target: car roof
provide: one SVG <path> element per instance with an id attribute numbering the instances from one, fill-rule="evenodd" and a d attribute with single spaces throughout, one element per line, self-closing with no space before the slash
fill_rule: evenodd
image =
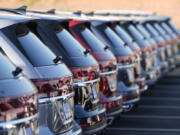
<path id="1" fill-rule="evenodd" d="M 14 13 L 8 13 L 7 11 L 7 13 L 0 11 L 0 29 L 2 29 L 9 26 L 20 23 L 25 22 L 33 21 L 37 21 L 39 20 L 38 18 L 34 18 L 22 15 L 14 14 L 16 13 L 12 14 Z"/>

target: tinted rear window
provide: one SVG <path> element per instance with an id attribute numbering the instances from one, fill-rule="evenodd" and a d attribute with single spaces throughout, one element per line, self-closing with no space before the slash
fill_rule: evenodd
<path id="1" fill-rule="evenodd" d="M 12 73 L 12 71 L 16 70 L 15 69 L 15 66 L 4 56 L 0 53 L 0 66 L 1 64 L 0 71 L 0 79 L 6 79 L 13 78 L 14 77 Z"/>
<path id="2" fill-rule="evenodd" d="M 145 38 L 141 35 L 141 34 L 133 25 L 129 25 L 128 28 L 129 31 L 136 40 L 141 40 Z"/>
<path id="3" fill-rule="evenodd" d="M 65 29 L 61 27 L 61 30 L 57 32 L 56 31 L 56 35 L 58 39 L 63 46 L 65 50 L 70 57 L 80 57 L 84 56 L 84 52 L 85 50 L 77 40 L 75 40 L 73 36 Z"/>
<path id="4" fill-rule="evenodd" d="M 17 38 L 20 43 L 20 51 L 29 59 L 33 66 L 37 66 L 35 67 L 42 66 L 50 65 L 54 64 L 53 59 L 55 59 L 56 56 L 41 42 L 35 34 L 30 31 L 29 30 L 25 25 L 18 25 L 16 29 Z"/>
<path id="5" fill-rule="evenodd" d="M 166 23 L 162 23 L 161 25 L 165 30 L 168 34 L 172 34 L 173 32 L 172 31 Z"/>
<path id="6" fill-rule="evenodd" d="M 150 35 L 144 27 L 140 24 L 139 25 L 138 23 L 137 28 L 141 33 L 142 34 L 147 38 L 148 38 L 152 37 Z"/>
<path id="7" fill-rule="evenodd" d="M 133 40 L 130 36 L 121 26 L 117 25 L 116 25 L 114 29 L 121 38 L 121 39 L 127 43 L 131 43 Z"/>
<path id="8" fill-rule="evenodd" d="M 170 21 L 168 21 L 169 26 L 177 33 L 175 34 L 180 34 L 180 30 Z"/>
<path id="9" fill-rule="evenodd" d="M 145 23 L 146 27 L 153 37 L 154 36 L 159 36 L 158 32 L 152 27 L 152 25 L 147 23 L 146 25 Z"/>
<path id="10" fill-rule="evenodd" d="M 162 35 L 165 35 L 166 33 L 160 26 L 160 25 L 156 23 L 155 25 L 154 23 L 154 26 L 158 32 Z"/>
<path id="11" fill-rule="evenodd" d="M 29 32 L 27 35 L 20 37 L 18 37 L 19 43 L 20 41 L 21 46 L 30 60 L 33 65 L 36 66 L 42 66 L 55 64 L 53 63 L 53 59 L 55 59 L 55 55 L 38 39 L 33 33 Z"/>
<path id="12" fill-rule="evenodd" d="M 124 43 L 118 36 L 117 34 L 116 36 L 116 34 L 113 30 L 108 27 L 107 26 L 104 30 L 104 32 L 108 38 L 112 43 L 112 44 L 115 48 L 119 48 L 119 47 L 124 45 Z"/>
<path id="13" fill-rule="evenodd" d="M 85 28 L 82 32 L 81 30 L 81 34 L 84 40 L 86 41 L 89 48 L 94 51 L 99 51 L 104 50 L 105 45 L 98 39 L 96 37 L 89 29 Z"/>

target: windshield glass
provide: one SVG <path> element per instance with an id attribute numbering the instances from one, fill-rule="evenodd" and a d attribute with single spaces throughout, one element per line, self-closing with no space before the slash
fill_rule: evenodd
<path id="1" fill-rule="evenodd" d="M 57 36 L 60 42 L 63 46 L 63 47 L 67 53 L 70 57 L 79 57 L 84 56 L 85 49 L 81 46 L 79 42 L 75 39 L 74 40 L 73 36 L 65 29 L 63 27 L 61 31 L 56 33 Z"/>
<path id="2" fill-rule="evenodd" d="M 23 51 L 21 50 L 28 58 L 32 64 L 33 65 L 38 67 L 39 66 L 43 66 L 50 65 L 54 64 L 53 59 L 55 59 L 56 56 L 37 38 L 32 32 L 28 32 L 27 34 L 22 36 L 18 36 L 18 39 L 22 48 L 23 48 Z"/>
<path id="3" fill-rule="evenodd" d="M 0 66 L 1 64 L 0 73 L 0 79 L 6 79 L 13 78 L 12 70 L 13 72 L 15 70 L 15 66 L 4 56 L 0 53 Z"/>
<path id="4" fill-rule="evenodd" d="M 114 28 L 117 33 L 121 38 L 121 39 L 127 43 L 131 43 L 133 40 L 130 36 L 121 26 L 117 25 L 116 26 L 115 28 Z"/>
<path id="5" fill-rule="evenodd" d="M 159 36 L 158 32 L 153 28 L 151 24 L 147 23 L 146 26 L 146 27 L 153 37 L 154 36 Z"/>
<path id="6" fill-rule="evenodd" d="M 98 39 L 96 37 L 88 28 L 85 28 L 82 32 L 81 30 L 81 34 L 85 41 L 86 41 L 89 48 L 94 51 L 99 51 L 104 50 L 105 45 Z"/>
<path id="7" fill-rule="evenodd" d="M 144 38 L 141 34 L 133 25 L 129 25 L 128 28 L 128 29 L 132 35 L 136 40 L 143 40 Z"/>
<path id="8" fill-rule="evenodd" d="M 141 33 L 143 35 L 147 38 L 148 38 L 152 37 L 150 35 L 144 27 L 140 24 L 139 24 L 136 26 L 137 28 Z"/>
<path id="9" fill-rule="evenodd" d="M 115 48 L 118 48 L 124 46 L 124 42 L 119 38 L 113 30 L 108 27 L 107 26 L 104 30 L 104 32 L 109 39 L 112 43 Z"/>

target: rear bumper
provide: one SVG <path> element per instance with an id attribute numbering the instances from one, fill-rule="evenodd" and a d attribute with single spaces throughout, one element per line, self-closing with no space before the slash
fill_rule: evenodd
<path id="1" fill-rule="evenodd" d="M 180 65 L 180 54 L 179 54 L 175 56 L 176 62 L 175 62 L 177 67 L 179 67 Z"/>
<path id="2" fill-rule="evenodd" d="M 155 84 L 157 81 L 157 74 L 155 70 L 153 70 L 149 72 L 146 72 L 146 84 L 149 86 Z"/>
<path id="3" fill-rule="evenodd" d="M 161 62 L 160 65 L 161 69 L 161 73 L 162 75 L 160 76 L 163 76 L 167 74 L 168 72 L 168 62 Z"/>
<path id="4" fill-rule="evenodd" d="M 135 81 L 138 86 L 139 84 L 140 93 L 141 93 L 147 90 L 148 88 L 147 84 L 146 86 L 146 81 L 145 77 L 140 77 L 142 78 L 136 78 Z"/>
<path id="5" fill-rule="evenodd" d="M 101 104 L 104 104 L 109 103 L 114 104 L 115 101 L 118 101 L 119 103 L 119 105 L 114 107 L 113 108 L 113 104 L 111 109 L 107 109 L 106 111 L 107 117 L 113 117 L 111 116 L 116 117 L 116 115 L 119 115 L 122 111 L 123 100 L 121 95 L 109 98 L 105 97 L 103 94 L 103 97 L 101 91 L 100 93 L 100 98 L 103 98 L 103 99 L 100 100 L 102 101 L 104 99 L 106 99 L 104 101 L 106 101 Z"/>
<path id="6" fill-rule="evenodd" d="M 106 120 L 103 121 L 95 125 L 83 128 L 83 135 L 90 135 L 95 134 L 100 132 L 105 128 L 106 128 L 107 125 Z"/>
<path id="7" fill-rule="evenodd" d="M 35 135 L 39 134 L 38 132 L 39 130 L 37 124 L 38 122 L 37 117 L 38 115 L 37 114 L 27 117 L 19 119 L 6 122 L 1 122 L 0 125 L 0 135 L 28 135 L 26 134 L 30 135 L 34 135 L 35 133 Z"/>
<path id="8" fill-rule="evenodd" d="M 168 58 L 169 70 L 169 71 L 173 71 L 175 68 L 176 67 L 175 60 L 174 58 L 170 58 L 169 60 Z"/>
<path id="9" fill-rule="evenodd" d="M 82 135 L 82 130 L 78 124 L 74 121 L 73 122 L 73 126 L 72 130 L 69 131 L 65 133 L 60 134 L 62 135 Z"/>

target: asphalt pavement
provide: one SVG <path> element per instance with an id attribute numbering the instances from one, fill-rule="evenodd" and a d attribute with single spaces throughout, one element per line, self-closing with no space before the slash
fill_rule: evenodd
<path id="1" fill-rule="evenodd" d="M 106 134 L 109 135 L 180 135 L 180 69 L 175 70 L 164 77 L 154 86 L 153 87 L 148 89 L 148 91 L 143 94 L 140 102 L 138 107 L 135 108 L 130 112 L 122 114 L 121 115 L 119 119 L 116 119 L 112 125 L 106 128 Z"/>

